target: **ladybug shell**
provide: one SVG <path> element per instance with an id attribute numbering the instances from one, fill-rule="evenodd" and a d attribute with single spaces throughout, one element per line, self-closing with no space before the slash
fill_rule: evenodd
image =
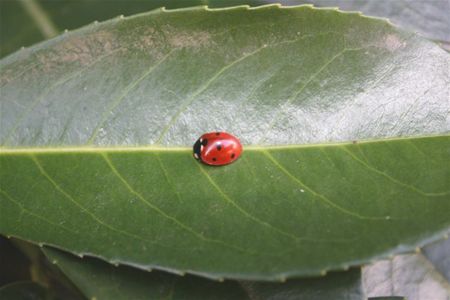
<path id="1" fill-rule="evenodd" d="M 195 143 L 193 147 L 193 154 L 196 159 L 206 164 L 210 165 L 219 166 L 229 164 L 238 159 L 242 152 L 242 146 L 239 140 L 233 135 L 223 132 L 212 132 L 203 134 Z"/>

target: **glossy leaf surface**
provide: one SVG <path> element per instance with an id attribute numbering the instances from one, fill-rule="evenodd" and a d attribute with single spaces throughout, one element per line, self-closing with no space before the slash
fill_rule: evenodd
<path id="1" fill-rule="evenodd" d="M 295 5 L 307 3 L 323 7 L 338 7 L 343 10 L 348 11 L 360 11 L 367 15 L 386 18 L 397 25 L 412 32 L 416 32 L 429 39 L 442 42 L 448 47 L 450 40 L 450 23 L 447 17 L 447 13 L 450 9 L 450 3 L 444 0 L 426 1 L 405 0 L 401 1 L 380 0 L 374 1 L 348 0 L 312 0 L 308 1 L 302 0 L 281 0 L 280 3 L 284 4 Z"/>
<path id="2" fill-rule="evenodd" d="M 444 48 L 448 50 L 450 41 L 450 27 L 447 16 L 450 5 L 446 0 L 430 1 L 418 1 L 412 0 L 398 1 L 380 0 L 376 1 L 342 0 L 312 0 L 308 1 L 300 0 L 232 0 L 155 0 L 151 1 L 129 0 L 120 0 L 110 1 L 106 3 L 102 0 L 80 0 L 76 1 L 66 0 L 55 1 L 51 0 L 35 0 L 42 9 L 58 32 L 62 32 L 66 29 L 72 30 L 96 21 L 101 21 L 121 15 L 127 16 L 161 7 L 176 8 L 204 5 L 211 7 L 223 7 L 246 4 L 253 6 L 272 3 L 279 3 L 286 5 L 312 4 L 316 6 L 329 7 L 338 7 L 343 10 L 350 11 L 362 11 L 365 15 L 382 17 L 387 18 L 397 25 L 410 31 L 417 32 L 429 39 L 441 42 Z M 17 50 L 23 46 L 27 47 L 46 38 L 39 29 L 39 24 L 30 15 L 24 7 L 20 5 L 20 0 L 0 1 L 0 58 Z"/>
<path id="3" fill-rule="evenodd" d="M 213 7 L 223 7 L 247 4 L 250 5 L 260 5 L 266 2 L 255 0 L 153 0 L 149 1 L 135 0 L 116 0 L 112 1 L 96 0 L 60 0 L 56 1 L 52 0 L 31 0 L 35 5 L 24 5 L 26 1 L 16 0 L 4 0 L 0 2 L 0 58 L 5 56 L 18 50 L 22 47 L 29 47 L 36 43 L 54 36 L 45 31 L 44 27 L 50 24 L 53 34 L 58 34 L 64 32 L 64 30 L 72 30 L 91 23 L 95 21 L 102 21 L 122 15 L 127 16 L 148 11 L 162 7 L 170 9 L 206 5 Z M 45 19 L 39 19 L 38 15 Z"/>
<path id="4" fill-rule="evenodd" d="M 117 19 L 72 32 L 2 60 L 0 78 L 2 86 L 0 139 L 1 143 L 1 233 L 142 268 L 158 268 L 199 274 L 215 278 L 225 277 L 274 280 L 296 275 L 316 275 L 331 269 L 341 269 L 389 254 L 408 250 L 436 237 L 450 225 L 448 183 L 449 174 L 448 99 L 448 54 L 433 44 L 397 30 L 383 21 L 331 10 L 319 10 L 308 7 L 284 8 L 272 6 L 253 9 L 243 7 L 223 10 L 193 9 L 168 12 L 158 11 L 126 19 Z M 209 168 L 198 164 L 191 156 L 191 144 L 201 133 L 215 130 L 228 131 L 238 136 L 245 145 L 243 157 L 232 165 L 222 168 Z M 333 142 L 372 139 L 371 142 L 337 144 Z M 414 137 L 426 134 L 434 135 L 426 138 Z"/>

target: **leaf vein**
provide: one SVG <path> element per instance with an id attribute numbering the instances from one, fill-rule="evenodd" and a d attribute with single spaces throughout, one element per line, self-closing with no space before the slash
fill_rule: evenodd
<path id="1" fill-rule="evenodd" d="M 63 225 L 56 223 L 53 222 L 29 210 L 22 204 L 9 195 L 8 193 L 0 188 L 0 193 L 4 194 L 7 199 L 11 202 L 16 205 L 20 208 L 22 212 L 24 212 L 49 224 L 53 226 L 59 227 L 65 230 L 75 234 L 78 235 L 78 233 L 67 227 Z"/>
<path id="2" fill-rule="evenodd" d="M 29 155 L 39 170 L 42 175 L 51 183 L 56 190 L 62 194 L 82 211 L 88 215 L 99 224 L 113 231 L 118 233 L 135 239 L 153 244 L 156 244 L 164 247 L 173 248 L 150 240 L 148 240 L 143 238 L 137 235 L 116 228 L 103 221 L 93 213 L 88 210 L 57 184 L 55 180 L 46 172 L 44 168 L 39 161 L 35 155 Z"/>
<path id="3" fill-rule="evenodd" d="M 270 153 L 266 151 L 262 151 L 267 158 L 278 168 L 286 175 L 295 182 L 301 187 L 308 191 L 312 194 L 320 199 L 330 206 L 345 214 L 355 217 L 359 219 L 378 220 L 385 220 L 385 217 L 379 217 L 365 216 L 349 210 L 335 203 L 329 199 L 325 196 L 317 192 L 308 186 L 304 183 L 298 178 L 291 173 L 276 160 Z"/>
<path id="4" fill-rule="evenodd" d="M 168 124 L 163 128 L 159 137 L 157 138 L 156 143 L 157 144 L 161 143 L 164 137 L 170 129 L 175 123 L 181 115 L 196 99 L 196 97 L 208 89 L 211 84 L 215 81 L 226 71 L 235 65 L 248 58 L 252 56 L 269 47 L 273 47 L 278 46 L 283 44 L 294 43 L 306 38 L 315 37 L 315 35 L 309 34 L 297 38 L 289 40 L 282 41 L 275 43 L 269 45 L 265 44 L 259 47 L 255 50 L 242 56 L 228 64 L 223 67 L 212 76 L 205 84 L 192 94 L 189 98 L 181 104 L 181 108 L 172 116 Z M 333 33 L 331 32 L 325 32 L 327 33 L 322 33 L 323 35 Z"/>
<path id="5" fill-rule="evenodd" d="M 154 64 L 145 72 L 137 79 L 128 84 L 123 90 L 121 94 L 107 106 L 105 110 L 102 114 L 101 118 L 99 122 L 88 139 L 86 144 L 89 145 L 93 144 L 94 141 L 97 136 L 100 129 L 108 119 L 108 114 L 114 111 L 114 110 L 123 100 L 128 94 L 132 90 L 141 82 L 146 78 L 160 65 L 177 49 L 172 49 L 165 55 L 156 63 Z"/>
<path id="6" fill-rule="evenodd" d="M 285 236 L 297 241 L 303 241 L 307 240 L 311 241 L 311 239 L 299 237 L 278 228 L 273 225 L 258 218 L 252 215 L 229 197 L 212 178 L 201 166 L 199 166 L 201 173 L 205 176 L 207 180 L 217 191 L 226 202 L 230 204 L 245 216 L 262 226 L 269 228 L 284 236 Z M 318 240 L 313 240 L 316 241 Z"/>
<path id="7" fill-rule="evenodd" d="M 114 165 L 111 160 L 106 154 L 102 153 L 101 155 L 108 165 L 114 174 L 123 184 L 127 188 L 129 192 L 140 200 L 146 205 L 163 217 L 171 221 L 176 225 L 192 234 L 199 239 L 207 242 L 219 244 L 226 247 L 231 248 L 235 250 L 249 254 L 256 255 L 260 255 L 260 253 L 255 252 L 244 249 L 243 248 L 228 244 L 224 241 L 208 238 L 204 236 L 196 231 L 191 227 L 185 224 L 176 218 L 170 215 L 164 211 L 154 204 L 149 201 L 132 187 L 128 181 L 123 177 Z M 166 179 L 168 181 L 166 172 L 159 157 L 157 156 L 158 161 Z M 179 196 L 176 192 L 176 194 L 179 199 Z"/>
<path id="8" fill-rule="evenodd" d="M 6 135 L 3 144 L 9 143 L 13 135 L 26 118 L 41 101 L 47 96 L 56 88 L 61 85 L 73 78 L 74 78 L 90 68 L 92 66 L 99 62 L 105 58 L 117 52 L 123 48 L 119 48 L 99 57 L 83 68 L 59 80 L 52 85 L 46 90 L 41 93 L 37 98 L 31 102 L 29 106 L 27 106 L 23 113 L 19 115 L 19 116 L 9 132 Z"/>
<path id="9" fill-rule="evenodd" d="M 353 159 L 371 171 L 378 174 L 399 185 L 416 192 L 417 193 L 427 197 L 436 197 L 443 196 L 448 194 L 448 192 L 432 193 L 425 192 L 409 184 L 405 183 L 402 182 L 387 174 L 387 173 L 380 170 L 372 166 L 360 159 L 350 151 L 344 146 L 342 147 L 338 147 L 341 149 L 346 153 Z"/>
<path id="10" fill-rule="evenodd" d="M 297 92 L 294 93 L 292 97 L 288 98 L 288 99 L 282 106 L 289 104 L 296 99 L 314 79 L 330 66 L 335 60 L 349 51 L 359 51 L 365 49 L 365 47 L 361 47 L 359 48 L 345 48 L 340 51 L 330 59 L 323 64 L 316 72 L 312 74 L 300 88 Z M 280 105 L 280 108 L 270 122 L 267 130 L 263 133 L 261 138 L 258 143 L 260 144 L 264 142 L 266 138 L 266 136 L 272 129 L 279 120 L 281 116 L 282 112 L 282 108 Z"/>

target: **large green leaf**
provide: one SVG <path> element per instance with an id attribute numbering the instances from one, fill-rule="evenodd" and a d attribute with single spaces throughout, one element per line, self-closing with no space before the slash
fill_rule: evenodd
<path id="1" fill-rule="evenodd" d="M 106 20 L 121 15 L 130 15 L 162 7 L 171 8 L 177 8 L 204 5 L 211 7 L 223 7 L 244 4 L 255 5 L 265 3 L 257 0 L 152 0 L 148 1 L 142 0 L 116 0 L 112 1 L 98 0 L 17 0 L 2 0 L 0 3 L 0 58 L 5 56 L 21 48 L 30 46 L 35 43 L 51 37 L 66 30 L 72 30 L 93 22 Z"/>
<path id="2" fill-rule="evenodd" d="M 296 279 L 281 283 L 265 283 L 244 281 L 240 282 L 233 281 L 217 282 L 188 275 L 183 277 L 156 271 L 150 273 L 122 266 L 116 267 L 92 258 L 79 258 L 60 251 L 45 247 L 44 254 L 67 275 L 88 299 L 169 299 L 283 299 L 299 299 L 318 300 L 333 299 L 360 300 L 365 299 L 363 294 L 359 269 L 330 274 L 324 277 L 311 279 Z"/>
<path id="3" fill-rule="evenodd" d="M 350 11 L 360 11 L 367 15 L 382 17 L 387 18 L 393 23 L 411 31 L 417 32 L 427 38 L 445 43 L 448 48 L 450 41 L 450 22 L 447 16 L 450 6 L 449 1 L 443 0 L 426 1 L 406 0 L 399 1 L 383 0 L 371 1 L 355 0 L 281 0 L 280 3 L 291 5 L 309 3 L 319 6 L 326 7 L 338 7 L 343 10 Z"/>
<path id="4" fill-rule="evenodd" d="M 330 269 L 343 269 L 378 257 L 411 249 L 437 237 L 450 225 L 448 184 L 449 136 L 437 136 L 448 132 L 448 54 L 432 43 L 402 32 L 379 20 L 337 11 L 307 7 L 285 8 L 271 6 L 255 9 L 244 7 L 221 10 L 200 8 L 167 12 L 157 11 L 125 19 L 116 19 L 67 34 L 4 59 L 1 63 L 2 103 L 0 140 L 4 147 L 1 151 L 1 208 L 0 231 L 5 234 L 143 268 L 155 268 L 200 274 L 215 278 L 282 279 L 288 276 L 320 274 Z M 246 146 L 242 160 L 220 169 L 201 166 L 191 157 L 189 147 L 201 133 L 215 130 L 229 131 L 239 136 Z M 333 144 L 332 142 L 371 139 L 363 143 Z M 413 136 L 434 134 L 423 139 Z"/>
<path id="5" fill-rule="evenodd" d="M 126 16 L 165 6 L 167 8 L 176 8 L 200 5 L 207 5 L 211 7 L 223 7 L 244 4 L 255 6 L 267 3 L 281 3 L 287 5 L 296 5 L 308 3 L 320 6 L 337 7 L 343 10 L 356 11 L 362 11 L 364 14 L 388 18 L 397 25 L 412 31 L 418 32 L 427 38 L 442 42 L 444 48 L 449 49 L 450 37 L 449 30 L 450 26 L 447 16 L 449 9 L 449 2 L 444 0 L 438 1 L 422 1 L 410 0 L 398 1 L 382 0 L 372 1 L 350 0 L 251 0 L 154 0 L 150 1 L 134 0 L 116 0 L 112 1 L 96 0 L 61 0 L 57 1 L 51 0 L 32 0 L 37 4 L 33 6 L 20 5 L 20 0 L 5 0 L 0 2 L 0 58 L 19 49 L 23 46 L 29 46 L 48 37 L 42 29 L 42 21 L 35 18 L 36 14 L 29 10 L 36 10 L 36 5 L 43 11 L 47 23 L 51 24 L 56 32 L 61 32 L 66 29 L 71 30 L 95 21 L 102 21 L 122 14 Z"/>

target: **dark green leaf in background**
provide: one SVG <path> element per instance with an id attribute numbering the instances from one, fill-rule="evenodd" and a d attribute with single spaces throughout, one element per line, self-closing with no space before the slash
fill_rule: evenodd
<path id="1" fill-rule="evenodd" d="M 360 269 L 351 269 L 351 271 L 330 273 L 323 277 L 306 279 L 293 279 L 283 283 L 242 282 L 241 285 L 247 293 L 250 299 L 272 299 L 295 300 L 299 299 L 316 300 L 339 299 L 353 300 L 366 299 L 361 280 L 361 274 Z"/>
<path id="2" fill-rule="evenodd" d="M 106 299 L 221 299 L 299 299 L 318 300 L 333 299 L 359 300 L 364 298 L 360 278 L 360 270 L 353 270 L 346 272 L 333 273 L 321 278 L 297 280 L 290 280 L 284 283 L 262 283 L 243 281 L 239 282 L 233 281 L 216 282 L 192 276 L 178 276 L 156 271 L 150 273 L 122 266 L 116 267 L 96 259 L 88 258 L 81 259 L 50 248 L 45 248 L 44 251 L 48 258 L 52 261 L 74 282 L 87 298 Z"/>
<path id="3" fill-rule="evenodd" d="M 48 37 L 45 37 L 36 25 L 30 18 L 26 11 L 22 7 L 19 1 L 13 0 L 2 0 L 0 3 L 0 58 L 18 50 L 24 46 L 28 46 L 46 39 Z"/>
<path id="4" fill-rule="evenodd" d="M 158 271 L 149 272 L 137 270 L 129 267 L 121 266 L 117 267 L 93 258 L 85 258 L 81 259 L 54 249 L 45 248 L 44 252 L 48 259 L 61 269 L 70 280 L 76 285 L 86 298 L 90 299 L 95 298 L 99 300 L 104 299 L 217 299 L 247 299 L 246 295 L 237 282 L 231 281 L 220 282 L 207 280 L 192 276 L 180 276 Z"/>
<path id="5" fill-rule="evenodd" d="M 331 269 L 343 269 L 391 254 L 409 250 L 439 237 L 450 225 L 448 129 L 448 55 L 434 44 L 400 31 L 379 20 L 328 10 L 317 10 L 309 7 L 281 8 L 272 6 L 258 9 L 239 8 L 213 11 L 202 8 L 169 12 L 157 11 L 126 19 L 117 19 L 72 32 L 2 60 L 0 78 L 2 86 L 1 103 L 1 208 L 5 217 L 0 219 L 0 233 L 57 246 L 75 253 L 83 253 L 142 268 L 154 267 L 179 272 L 189 272 L 215 278 L 225 277 L 272 280 L 301 275 L 316 275 Z M 192 160 L 189 147 L 202 132 L 224 130 L 236 134 L 246 145 L 243 158 L 226 168 L 207 168 Z M 337 144 L 333 142 L 371 139 L 371 142 Z"/>
<path id="6" fill-rule="evenodd" d="M 29 281 L 22 281 L 13 283 L 0 287 L 0 299 L 5 300 L 47 300 L 54 299 L 49 291 L 44 287 L 35 282 Z"/>
<path id="7" fill-rule="evenodd" d="M 29 269 L 30 261 L 10 243 L 8 239 L 7 239 L 0 235 L 0 287 L 7 284 L 18 281 L 22 281 L 30 279 L 30 274 Z"/>

